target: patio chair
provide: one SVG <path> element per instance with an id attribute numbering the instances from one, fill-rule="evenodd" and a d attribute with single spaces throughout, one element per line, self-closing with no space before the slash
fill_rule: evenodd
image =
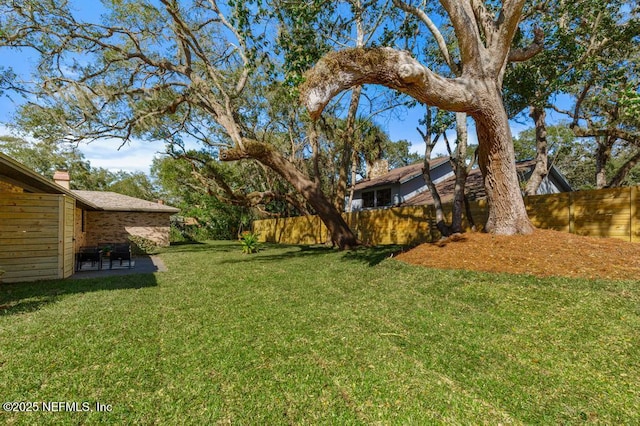
<path id="1" fill-rule="evenodd" d="M 109 268 L 112 269 L 114 261 L 119 261 L 119 265 L 122 266 L 124 260 L 128 261 L 128 268 L 132 268 L 132 260 L 131 245 L 127 243 L 117 243 L 112 246 L 111 254 L 110 255 Z"/>
<path id="2" fill-rule="evenodd" d="M 94 267 L 97 262 L 98 266 L 98 270 L 102 268 L 102 253 L 99 247 L 80 247 L 78 253 L 76 253 L 76 270 L 81 270 L 84 262 L 91 262 L 91 267 Z"/>

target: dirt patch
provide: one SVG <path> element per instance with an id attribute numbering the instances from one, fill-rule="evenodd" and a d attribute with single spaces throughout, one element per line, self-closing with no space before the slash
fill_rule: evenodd
<path id="1" fill-rule="evenodd" d="M 543 277 L 556 276 L 576 277 L 594 279 L 598 278 L 615 280 L 630 279 L 640 279 L 640 243 L 631 243 L 616 239 L 587 237 L 549 230 L 536 230 L 533 234 L 522 236 L 499 236 L 481 233 L 464 233 L 436 243 L 424 244 L 398 255 L 397 259 L 409 263 L 437 268 L 527 274 Z"/>

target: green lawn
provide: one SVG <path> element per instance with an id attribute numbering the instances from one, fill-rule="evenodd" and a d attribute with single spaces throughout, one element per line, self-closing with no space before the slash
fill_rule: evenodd
<path id="1" fill-rule="evenodd" d="M 118 424 L 491 424 L 640 424 L 640 285 L 636 282 L 615 282 L 442 271 L 405 265 L 387 257 L 392 249 L 366 249 L 343 253 L 328 249 L 266 246 L 258 255 L 242 255 L 237 241 L 172 247 L 161 255 L 171 272 L 98 280 L 58 281 L 0 286 L 0 402 L 17 401 L 89 402 L 91 412 L 0 413 L 0 423 L 19 424 L 113 423 Z M 95 402 L 112 405 L 112 412 L 95 412 Z"/>

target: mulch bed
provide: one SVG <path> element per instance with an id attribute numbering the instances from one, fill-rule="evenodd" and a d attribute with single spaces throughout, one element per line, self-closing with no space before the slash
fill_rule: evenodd
<path id="1" fill-rule="evenodd" d="M 598 238 L 581 236 L 555 231 L 538 229 L 532 235 L 500 236 L 474 232 L 456 235 L 436 243 L 424 244 L 398 255 L 397 259 L 408 263 L 436 268 L 526 274 L 542 277 L 557 276 L 617 280 L 640 279 L 640 243 L 632 243 L 610 238 Z"/>

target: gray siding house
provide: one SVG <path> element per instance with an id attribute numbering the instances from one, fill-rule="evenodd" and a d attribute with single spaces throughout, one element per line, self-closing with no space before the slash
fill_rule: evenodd
<path id="1" fill-rule="evenodd" d="M 394 169 L 375 177 L 357 182 L 354 188 L 354 195 L 350 211 L 357 211 L 369 209 L 432 204 L 433 200 L 422 176 L 423 168 L 423 162 Z M 440 157 L 432 160 L 430 170 L 431 177 L 444 203 L 452 201 L 455 178 L 449 157 Z M 552 165 L 547 176 L 537 190 L 538 195 L 573 191 L 565 177 Z M 475 167 L 467 178 L 465 193 L 470 201 L 486 198 L 482 175 L 479 169 Z M 519 178 L 521 182 L 527 182 L 535 166 L 535 160 L 529 160 L 516 163 Z"/>

